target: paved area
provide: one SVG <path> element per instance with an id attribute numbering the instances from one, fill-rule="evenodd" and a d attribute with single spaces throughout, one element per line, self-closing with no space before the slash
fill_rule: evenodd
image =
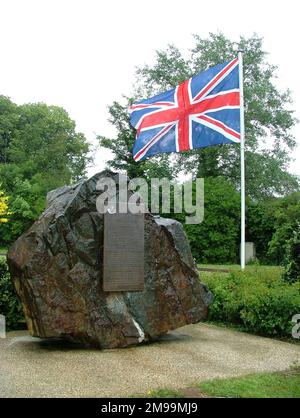
<path id="1" fill-rule="evenodd" d="M 73 346 L 31 338 L 27 333 L 22 331 L 8 333 L 6 339 L 0 339 L 0 397 L 117 397 L 145 393 L 149 390 L 165 387 L 174 388 L 183 388 L 197 381 L 220 377 L 227 377 L 243 375 L 255 372 L 284 370 L 295 362 L 300 363 L 300 345 L 287 343 L 246 334 L 206 324 L 188 325 L 169 334 L 156 343 L 125 349 L 103 350 L 77 348 Z"/>

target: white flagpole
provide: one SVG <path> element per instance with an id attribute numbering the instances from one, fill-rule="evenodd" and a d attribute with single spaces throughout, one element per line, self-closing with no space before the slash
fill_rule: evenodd
<path id="1" fill-rule="evenodd" d="M 241 234 L 240 255 L 240 259 L 241 269 L 244 270 L 245 268 L 245 154 L 244 150 L 245 146 L 245 133 L 244 110 L 244 100 L 243 77 L 243 56 L 242 51 L 238 51 L 239 69 L 239 77 L 240 99 L 240 126 L 241 142 L 240 146 L 241 168 Z"/>

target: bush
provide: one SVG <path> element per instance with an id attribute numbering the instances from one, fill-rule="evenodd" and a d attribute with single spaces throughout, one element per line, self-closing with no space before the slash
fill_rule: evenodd
<path id="1" fill-rule="evenodd" d="M 294 315 L 300 313 L 300 283 L 288 284 L 281 278 L 280 270 L 275 274 L 274 269 L 263 269 L 258 267 L 252 271 L 242 272 L 238 271 L 225 275 L 220 273 L 211 275 L 204 280 L 214 295 L 214 301 L 210 308 L 209 319 L 215 321 L 219 321 L 224 323 L 242 326 L 244 330 L 266 336 L 291 337 L 292 324 L 291 320 Z"/>
<path id="2" fill-rule="evenodd" d="M 198 262 L 206 264 L 211 263 L 228 264 L 237 262 L 239 258 L 240 224 L 240 195 L 234 188 L 232 184 L 222 177 L 213 178 L 212 176 L 205 179 L 204 219 L 201 224 L 185 224 L 185 214 L 180 214 L 170 215 L 184 224 L 184 227 L 190 243 L 193 256 Z"/>
<path id="3" fill-rule="evenodd" d="M 247 222 L 247 233 L 246 235 L 247 241 L 254 242 L 256 249 L 256 257 L 262 264 L 273 264 L 277 262 L 277 258 L 268 255 L 268 246 L 275 232 L 275 221 L 274 206 L 276 201 L 274 200 L 267 202 L 256 202 L 248 201 L 247 206 L 246 218 Z"/>
<path id="4" fill-rule="evenodd" d="M 300 281 L 300 223 L 297 227 L 293 234 L 292 238 L 287 242 L 286 258 L 284 262 L 285 268 L 283 276 L 284 280 L 290 283 L 297 282 L 295 281 Z"/>
<path id="5" fill-rule="evenodd" d="M 5 259 L 0 257 L 0 313 L 6 317 L 6 325 L 8 329 L 15 329 L 19 327 L 19 322 L 24 321 L 24 317 L 22 308 L 17 298 L 13 284 L 12 284 Z"/>
<path id="6" fill-rule="evenodd" d="M 276 261 L 277 264 L 284 264 L 288 248 L 288 243 L 300 222 L 300 192 L 296 192 L 274 202 L 274 218 L 273 224 L 275 229 L 272 238 L 268 244 L 268 251 L 267 255 L 269 259 Z"/>

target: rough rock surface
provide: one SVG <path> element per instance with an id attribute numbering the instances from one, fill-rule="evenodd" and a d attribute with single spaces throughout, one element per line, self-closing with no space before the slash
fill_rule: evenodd
<path id="1" fill-rule="evenodd" d="M 103 243 L 103 216 L 96 211 L 96 199 L 99 193 L 96 189 L 97 182 L 103 175 L 117 178 L 116 174 L 106 171 L 73 186 L 63 187 L 49 193 L 47 199 L 47 208 L 30 229 L 17 240 L 8 253 L 8 261 L 12 279 L 23 306 L 29 330 L 32 336 L 44 338 L 61 338 L 71 341 L 104 348 L 123 347 L 145 341 L 149 341 L 171 330 L 184 325 L 198 322 L 206 317 L 211 295 L 204 285 L 200 283 L 187 240 L 181 224 L 173 220 L 154 217 L 150 214 L 145 214 L 145 289 L 140 292 L 106 292 L 102 291 Z"/>

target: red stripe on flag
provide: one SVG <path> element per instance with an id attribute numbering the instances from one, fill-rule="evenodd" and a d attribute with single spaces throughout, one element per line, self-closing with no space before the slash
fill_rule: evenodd
<path id="1" fill-rule="evenodd" d="M 200 115 L 202 116 L 198 116 L 198 118 L 206 121 L 217 126 L 222 129 L 229 134 L 233 136 L 238 139 L 240 139 L 240 135 L 238 132 L 234 131 L 229 128 L 224 124 L 216 120 L 211 118 L 204 115 Z"/>
<path id="2" fill-rule="evenodd" d="M 217 83 L 220 78 L 233 66 L 238 62 L 238 57 L 231 62 L 212 80 L 211 81 L 193 100 L 194 101 L 198 100 L 205 95 L 205 94 L 213 85 Z"/>

